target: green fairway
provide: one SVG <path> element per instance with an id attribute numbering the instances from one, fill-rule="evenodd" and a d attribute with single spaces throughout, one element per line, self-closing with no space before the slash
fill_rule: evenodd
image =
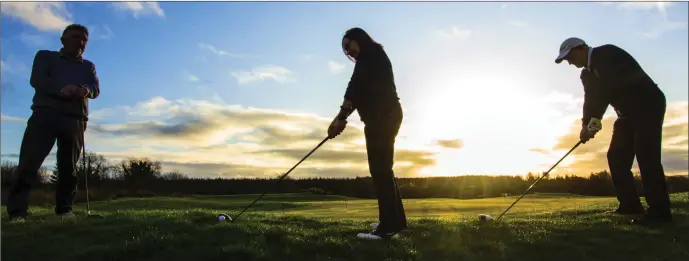
<path id="1" fill-rule="evenodd" d="M 225 212 L 233 217 L 258 195 L 169 198 L 127 198 L 90 204 L 96 213 L 106 215 L 105 219 L 83 219 L 85 205 L 78 205 L 75 211 L 77 218 L 73 221 L 63 221 L 53 215 L 51 207 L 31 207 L 31 217 L 24 223 L 9 224 L 3 208 L 2 239 L 2 261 L 117 260 L 247 260 L 483 260 L 577 260 L 689 260 L 689 200 L 686 193 L 672 194 L 675 223 L 654 228 L 625 225 L 626 217 L 602 213 L 616 206 L 614 198 L 590 197 L 556 194 L 526 195 L 500 222 L 482 223 L 477 222 L 477 214 L 488 214 L 496 218 L 516 197 L 466 200 L 448 199 L 404 199 L 410 228 L 390 241 L 367 241 L 355 238 L 357 233 L 370 231 L 369 224 L 377 219 L 377 201 L 341 197 L 302 194 L 268 195 L 243 214 L 236 223 L 218 222 L 215 215 Z"/>

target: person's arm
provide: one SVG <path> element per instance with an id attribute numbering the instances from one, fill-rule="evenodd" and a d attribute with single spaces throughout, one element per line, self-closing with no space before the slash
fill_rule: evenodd
<path id="1" fill-rule="evenodd" d="M 602 88 L 607 87 L 600 84 L 599 80 L 595 78 L 594 72 L 587 72 L 585 68 L 580 76 L 584 89 L 584 102 L 583 109 L 582 126 L 588 126 L 593 120 L 599 123 L 606 111 L 609 104 L 607 96 Z"/>
<path id="2" fill-rule="evenodd" d="M 32 69 L 30 79 L 30 85 L 38 92 L 46 94 L 53 97 L 61 99 L 60 92 L 62 87 L 54 81 L 50 75 L 50 69 L 51 59 L 49 51 L 43 50 L 39 50 L 36 54 L 33 61 Z"/>
<path id="3" fill-rule="evenodd" d="M 340 106 L 340 110 L 337 116 L 335 117 L 339 120 L 345 120 L 353 113 L 355 109 L 353 106 L 351 101 L 345 98 L 343 101 L 342 105 Z"/>
<path id="4" fill-rule="evenodd" d="M 353 105 L 353 100 L 357 99 L 358 91 L 360 88 L 364 88 L 368 77 L 367 67 L 368 67 L 368 59 L 361 59 L 356 62 L 353 72 L 345 92 L 342 105 L 340 106 L 340 110 L 336 118 L 342 120 L 346 120 L 348 116 L 352 114 L 356 109 Z"/>
<path id="5" fill-rule="evenodd" d="M 96 72 L 95 64 L 89 62 L 91 69 L 90 68 L 89 80 L 84 84 L 80 84 L 80 86 L 89 90 L 88 98 L 94 99 L 98 97 L 100 93 L 99 84 L 99 79 Z"/>

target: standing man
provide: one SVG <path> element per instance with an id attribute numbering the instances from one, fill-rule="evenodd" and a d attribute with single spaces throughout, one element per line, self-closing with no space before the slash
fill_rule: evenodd
<path id="1" fill-rule="evenodd" d="M 649 207 L 642 219 L 633 219 L 632 223 L 668 222 L 672 221 L 669 198 L 661 158 L 662 131 L 666 105 L 666 99 L 664 94 L 630 54 L 617 46 L 609 44 L 591 48 L 581 39 L 573 37 L 565 40 L 561 45 L 559 54 L 555 61 L 558 64 L 565 60 L 570 64 L 582 69 L 580 77 L 584 88 L 585 95 L 583 108 L 582 129 L 579 137 L 584 144 L 602 128 L 601 120 L 609 104 L 615 109 L 618 117 L 614 124 L 612 140 L 607 154 L 608 163 L 619 203 L 619 207 L 611 212 L 621 214 L 643 214 L 644 210 L 634 186 L 634 179 L 631 171 L 635 155 L 639 166 L 645 197 Z"/>
<path id="2" fill-rule="evenodd" d="M 88 30 L 84 25 L 73 24 L 66 27 L 60 39 L 63 46 L 59 51 L 40 50 L 36 53 L 33 63 L 30 82 L 35 91 L 31 108 L 33 112 L 28 121 L 21 145 L 16 178 L 9 192 L 7 207 L 8 214 L 11 220 L 23 221 L 28 213 L 28 198 L 31 185 L 37 181 L 38 171 L 57 140 L 57 161 L 59 177 L 57 183 L 55 213 L 59 216 L 72 216 L 72 206 L 77 187 L 76 165 L 83 143 L 83 136 L 88 118 L 88 99 L 96 99 L 100 94 L 99 83 L 94 63 L 82 57 L 88 41 Z"/>
<path id="3" fill-rule="evenodd" d="M 365 125 L 364 129 L 369 167 L 378 201 L 379 215 L 379 223 L 372 225 L 375 229 L 371 232 L 358 234 L 359 238 L 378 240 L 390 238 L 399 232 L 407 228 L 407 221 L 398 187 L 393 172 L 395 143 L 403 118 L 403 112 L 396 89 L 392 65 L 382 45 L 373 40 L 367 32 L 360 28 L 350 28 L 342 38 L 342 49 L 347 58 L 355 62 L 354 70 L 345 93 L 343 102 L 337 115 L 329 127 L 327 136 L 332 139 L 339 135 L 345 128 L 347 123 L 346 119 L 356 109 L 362 121 Z"/>

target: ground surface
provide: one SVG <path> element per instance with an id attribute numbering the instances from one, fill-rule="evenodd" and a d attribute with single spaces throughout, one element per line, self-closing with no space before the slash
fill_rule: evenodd
<path id="1" fill-rule="evenodd" d="M 233 216 L 254 199 L 256 195 L 173 198 L 125 199 L 92 203 L 92 207 L 106 219 L 83 219 L 83 205 L 77 206 L 75 221 L 63 221 L 52 215 L 51 207 L 33 207 L 30 219 L 20 224 L 8 223 L 4 208 L 2 215 L 2 261 L 60 260 L 166 260 L 236 260 L 240 261 L 261 260 L 460 260 L 526 260 L 588 261 L 633 260 L 689 260 L 689 200 L 686 193 L 673 194 L 675 224 L 652 228 L 627 225 L 624 217 L 601 213 L 615 206 L 614 198 L 585 197 L 568 195 L 528 195 L 498 222 L 480 224 L 477 220 L 477 214 L 487 213 L 495 217 L 514 201 L 515 197 L 469 200 L 441 199 L 404 200 L 411 228 L 389 242 L 367 241 L 355 238 L 357 233 L 370 231 L 369 224 L 377 218 L 376 201 L 330 196 L 308 195 L 271 195 L 265 197 L 240 217 L 236 223 L 218 222 L 215 215 L 224 212 Z"/>

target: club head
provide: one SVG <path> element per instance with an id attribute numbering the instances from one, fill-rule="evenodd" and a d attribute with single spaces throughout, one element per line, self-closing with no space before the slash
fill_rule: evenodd
<path id="1" fill-rule="evenodd" d="M 233 219 L 228 215 L 224 213 L 221 213 L 217 216 L 218 220 L 218 221 L 225 222 L 233 222 Z"/>
<path id="2" fill-rule="evenodd" d="M 87 218 L 94 219 L 103 219 L 106 218 L 102 215 L 98 214 L 89 214 L 88 213 Z"/>
<path id="3" fill-rule="evenodd" d="M 489 222 L 494 220 L 490 215 L 484 214 L 480 214 L 478 218 L 480 220 L 478 221 L 485 222 Z"/>

